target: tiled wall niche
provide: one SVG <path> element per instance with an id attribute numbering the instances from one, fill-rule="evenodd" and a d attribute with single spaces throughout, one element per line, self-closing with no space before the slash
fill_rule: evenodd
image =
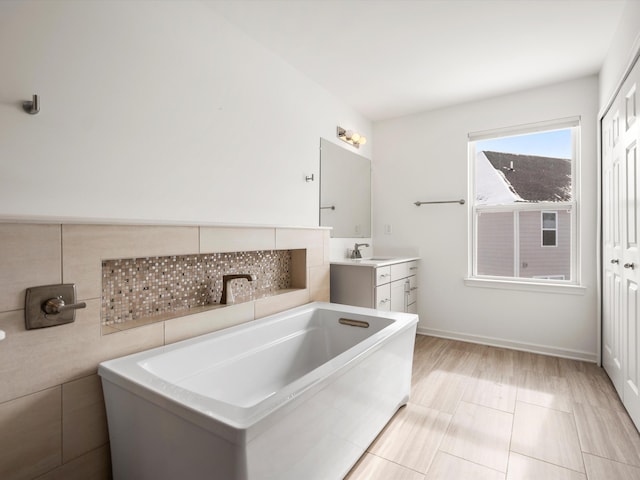
<path id="1" fill-rule="evenodd" d="M 320 228 L 268 228 L 60 224 L 0 223 L 0 327 L 7 335 L 0 345 L 0 478 L 8 480 L 36 479 L 41 480 L 111 480 L 109 442 L 100 380 L 96 373 L 99 362 L 246 322 L 316 300 L 329 301 L 329 230 Z M 102 264 L 104 260 L 160 257 L 228 252 L 274 251 L 291 250 L 291 289 L 276 295 L 160 321 L 106 335 L 101 333 L 102 283 Z M 48 328 L 26 331 L 24 325 L 24 294 L 27 287 L 54 283 L 76 283 L 78 301 L 85 301 L 88 307 L 77 311 L 75 323 Z"/>
<path id="2" fill-rule="evenodd" d="M 304 251 L 293 254 L 291 250 L 264 250 L 248 252 L 232 252 L 107 260 L 102 260 L 102 304 L 101 313 L 103 333 L 108 333 L 149 323 L 203 311 L 208 307 L 220 307 L 223 285 L 223 274 L 251 274 L 254 280 L 236 279 L 229 282 L 227 304 L 240 303 L 283 293 L 293 288 L 306 288 L 306 280 L 299 284 L 292 284 L 292 270 L 305 270 L 306 266 L 297 264 L 305 261 Z"/>

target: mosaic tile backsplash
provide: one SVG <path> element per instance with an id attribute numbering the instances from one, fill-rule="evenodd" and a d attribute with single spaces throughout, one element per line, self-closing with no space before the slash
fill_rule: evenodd
<path id="1" fill-rule="evenodd" d="M 272 250 L 265 251 L 201 254 L 108 260 L 102 262 L 102 325 L 113 325 L 149 317 L 178 313 L 194 307 L 200 307 L 219 303 L 222 292 L 222 275 L 227 274 L 251 274 L 255 277 L 251 283 L 246 280 L 232 280 L 230 284 L 234 297 L 239 301 L 270 295 L 279 290 L 291 288 L 291 250 Z"/>

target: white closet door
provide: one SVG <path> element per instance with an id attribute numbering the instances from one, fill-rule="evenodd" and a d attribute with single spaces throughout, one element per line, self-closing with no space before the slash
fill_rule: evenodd
<path id="1" fill-rule="evenodd" d="M 636 65 L 625 81 L 612 106 L 602 122 L 602 143 L 603 259 L 603 364 L 625 406 L 636 426 L 640 426 L 640 161 L 639 153 L 640 137 L 640 121 L 638 117 L 638 88 L 640 77 L 640 63 Z"/>
<path id="2" fill-rule="evenodd" d="M 640 68 L 638 63 L 624 83 L 620 95 L 620 155 L 624 162 L 623 170 L 625 178 L 624 210 L 627 216 L 624 220 L 623 255 L 623 322 L 623 360 L 624 382 L 623 402 L 636 425 L 640 425 L 640 293 L 640 249 L 638 244 L 640 229 L 640 168 L 638 154 L 639 135 L 640 129 L 637 114 L 637 91 Z"/>
<path id="3" fill-rule="evenodd" d="M 622 346 L 622 320 L 621 316 L 622 302 L 622 226 L 621 209 L 623 202 L 621 184 L 622 177 L 621 164 L 616 147 L 616 130 L 619 123 L 619 111 L 615 103 L 602 121 L 602 163 L 603 241 L 603 304 L 602 357 L 603 365 L 611 379 L 618 393 L 622 397 L 623 393 Z"/>

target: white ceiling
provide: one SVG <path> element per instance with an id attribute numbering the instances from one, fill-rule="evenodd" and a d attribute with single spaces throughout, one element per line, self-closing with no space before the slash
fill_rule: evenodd
<path id="1" fill-rule="evenodd" d="M 208 4 L 232 23 L 369 119 L 380 120 L 557 82 L 597 73 L 600 69 L 620 19 L 626 0 L 207 0 Z"/>

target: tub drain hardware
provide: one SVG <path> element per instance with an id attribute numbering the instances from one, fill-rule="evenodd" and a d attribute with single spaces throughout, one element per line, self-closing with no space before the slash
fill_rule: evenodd
<path id="1" fill-rule="evenodd" d="M 370 324 L 368 322 L 364 321 L 350 319 L 344 318 L 340 318 L 339 321 L 340 324 L 357 327 L 364 328 L 369 328 Z"/>

